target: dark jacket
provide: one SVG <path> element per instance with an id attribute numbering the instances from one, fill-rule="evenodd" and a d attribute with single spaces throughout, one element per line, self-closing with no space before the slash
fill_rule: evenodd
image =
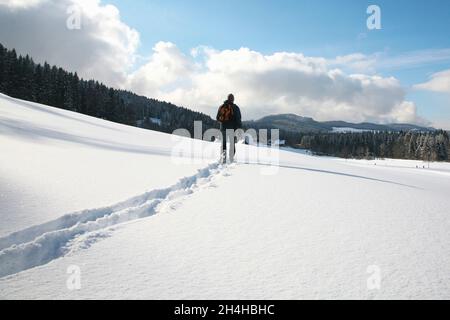
<path id="1" fill-rule="evenodd" d="M 242 121 L 241 112 L 239 107 L 233 103 L 232 105 L 233 111 L 233 119 L 230 121 L 225 122 L 221 123 L 221 128 L 222 130 L 231 129 L 236 130 L 242 128 Z M 218 121 L 219 115 L 219 111 L 215 119 Z M 226 104 L 230 102 L 226 101 L 223 103 Z"/>

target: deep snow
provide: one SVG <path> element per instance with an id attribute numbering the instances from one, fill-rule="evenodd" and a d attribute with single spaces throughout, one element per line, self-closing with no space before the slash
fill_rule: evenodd
<path id="1" fill-rule="evenodd" d="M 449 216 L 450 164 L 432 164 L 429 170 L 422 162 L 394 160 L 362 161 L 315 157 L 303 152 L 282 151 L 256 158 L 253 147 L 239 146 L 239 164 L 222 166 L 213 163 L 214 153 L 193 164 L 170 156 L 175 142 L 172 136 L 123 126 L 65 111 L 0 96 L 0 200 L 0 278 L 0 298 L 58 299 L 107 298 L 193 299 L 412 298 L 450 298 Z M 76 265 L 81 272 L 81 290 L 68 290 L 68 268 Z M 376 290 L 367 286 L 374 265 L 380 272 L 380 287 Z M 198 147 L 218 149 L 216 144 L 195 142 Z M 190 154 L 200 157 L 197 149 Z M 267 166 L 276 161 L 279 166 Z"/>
<path id="2" fill-rule="evenodd" d="M 169 186 L 185 175 L 193 175 L 199 169 L 207 165 L 204 161 L 196 163 L 187 163 L 182 166 L 170 166 L 167 160 L 174 144 L 172 136 L 156 132 L 147 131 L 33 103 L 16 100 L 0 94 L 0 197 L 2 204 L 1 212 L 0 237 L 19 230 L 55 219 L 66 213 L 111 205 L 147 191 Z"/>

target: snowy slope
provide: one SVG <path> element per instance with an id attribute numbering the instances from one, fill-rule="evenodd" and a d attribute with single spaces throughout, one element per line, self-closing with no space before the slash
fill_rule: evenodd
<path id="1" fill-rule="evenodd" d="M 33 103 L 16 100 L 0 94 L 0 194 L 2 205 L 1 212 L 0 237 L 19 230 L 57 218 L 66 213 L 91 208 L 107 206 L 139 194 L 145 191 L 168 186 L 182 176 L 195 174 L 196 170 L 205 166 L 202 162 L 188 164 L 181 166 L 171 166 L 167 161 L 174 144 L 171 136 L 121 125 L 74 113 Z"/>
<path id="2" fill-rule="evenodd" d="M 214 156 L 195 163 L 175 164 L 169 153 L 174 144 L 171 136 L 127 127 L 39 105 L 26 103 L 2 96 L 0 102 L 0 146 L 8 151 L 0 156 L 1 231 L 0 242 L 0 298 L 59 299 L 101 298 L 204 299 L 401 298 L 450 298 L 449 214 L 450 164 L 432 164 L 429 170 L 420 162 L 393 160 L 370 162 L 316 157 L 284 150 L 277 154 L 256 158 L 253 147 L 239 146 L 239 164 L 223 167 L 212 163 Z M 81 273 L 81 290 L 69 290 L 67 269 L 77 265 Z M 374 265 L 380 272 L 380 289 L 371 289 L 366 285 Z M 279 166 L 266 166 L 271 162 L 278 162 Z M 218 146 L 199 142 L 202 146 Z"/>

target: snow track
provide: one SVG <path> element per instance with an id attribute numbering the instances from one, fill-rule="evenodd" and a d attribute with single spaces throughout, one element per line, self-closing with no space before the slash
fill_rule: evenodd
<path id="1" fill-rule="evenodd" d="M 197 174 L 183 178 L 173 185 L 167 188 L 150 191 L 109 207 L 87 210 L 62 216 L 61 218 L 14 233 L 0 239 L 0 277 L 11 275 L 49 262 L 65 255 L 72 250 L 73 242 L 77 237 L 83 239 L 84 247 L 107 235 L 107 229 L 122 223 L 144 218 L 151 216 L 163 210 L 164 205 L 181 198 L 192 193 L 202 186 L 207 184 L 223 171 L 223 166 L 216 164 L 211 164 L 204 168 L 199 170 Z M 83 247 L 80 243 L 78 242 L 76 247 Z"/>

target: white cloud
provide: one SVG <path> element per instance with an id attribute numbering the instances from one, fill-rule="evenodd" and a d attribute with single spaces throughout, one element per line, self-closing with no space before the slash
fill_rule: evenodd
<path id="1" fill-rule="evenodd" d="M 338 63 L 343 64 L 348 60 L 359 60 L 359 56 L 343 58 L 339 57 L 331 62 L 319 57 L 307 57 L 299 53 L 278 52 L 271 55 L 266 55 L 246 48 L 220 51 L 203 47 L 192 50 L 190 57 L 183 55 L 175 45 L 170 43 L 159 43 L 155 48 L 149 62 L 131 76 L 131 80 L 128 84 L 129 88 L 137 91 L 141 94 L 153 96 L 179 104 L 192 107 L 213 115 L 217 107 L 229 92 L 233 92 L 243 108 L 243 113 L 250 118 L 256 118 L 275 113 L 294 113 L 313 117 L 320 120 L 341 119 L 351 121 L 404 122 L 423 123 L 422 119 L 418 117 L 414 103 L 405 101 L 405 92 L 397 79 L 391 77 L 387 78 L 360 74 L 347 74 L 341 70 L 329 67 Z"/>
<path id="2" fill-rule="evenodd" d="M 34 7 L 42 3 L 48 1 L 46 0 L 0 0 L 0 6 L 6 7 L 7 8 L 11 10 L 22 9 L 31 8 L 29 7 Z"/>
<path id="3" fill-rule="evenodd" d="M 347 55 L 343 56 L 339 56 L 334 59 L 330 59 L 328 62 L 329 66 L 334 66 L 344 68 L 349 71 L 355 72 L 370 73 L 372 74 L 376 72 L 376 66 L 379 60 L 381 54 L 366 55 L 361 53 L 354 53 Z"/>
<path id="4" fill-rule="evenodd" d="M 76 71 L 86 78 L 94 78 L 112 85 L 121 85 L 126 78 L 128 69 L 133 65 L 136 50 L 139 43 L 139 33 L 121 21 L 118 9 L 110 5 L 102 5 L 99 0 L 13 0 L 8 1 L 0 0 L 0 41 L 9 48 L 15 48 L 22 53 L 29 53 L 39 62 L 47 61 L 72 71 Z M 75 6 L 78 10 L 81 18 L 81 30 L 71 30 L 67 28 L 66 22 L 69 17 L 68 9 Z"/>
<path id="5" fill-rule="evenodd" d="M 445 48 L 443 49 L 431 49 L 412 51 L 393 56 L 391 56 L 386 52 L 376 54 L 377 58 L 377 68 L 380 69 L 388 70 L 409 69 L 422 66 L 429 65 L 446 62 L 450 62 L 450 48 Z"/>
<path id="6" fill-rule="evenodd" d="M 415 85 L 414 88 L 421 90 L 431 91 L 435 92 L 450 93 L 450 70 L 446 70 L 433 74 L 431 77 L 429 81 L 421 84 Z"/>
<path id="7" fill-rule="evenodd" d="M 442 120 L 436 120 L 432 121 L 432 126 L 435 128 L 440 128 L 444 130 L 450 131 L 450 120 L 440 119 Z"/>
<path id="8" fill-rule="evenodd" d="M 214 115 L 218 106 L 229 92 L 235 93 L 246 119 L 277 113 L 294 113 L 322 120 L 340 119 L 351 121 L 399 122 L 421 122 L 414 104 L 405 100 L 405 93 L 400 83 L 394 78 L 376 76 L 374 72 L 380 55 L 353 54 L 332 59 L 306 56 L 300 53 L 278 52 L 268 55 L 246 48 L 219 51 L 205 46 L 194 48 L 189 55 L 185 54 L 173 43 L 160 42 L 155 45 L 151 54 L 143 65 L 136 68 L 137 49 L 139 44 L 139 33 L 122 22 L 117 7 L 104 5 L 98 0 L 0 0 L 0 40 L 6 47 L 18 49 L 20 53 L 29 53 L 40 62 L 44 60 L 75 72 L 86 78 L 94 78 L 116 87 L 126 88 L 147 96 L 162 99 Z M 81 30 L 70 30 L 66 29 L 67 8 L 77 5 L 81 13 Z"/>
<path id="9" fill-rule="evenodd" d="M 412 51 L 394 55 L 389 53 L 389 50 L 378 52 L 371 54 L 354 53 L 343 56 L 339 56 L 334 59 L 328 59 L 328 65 L 339 67 L 349 72 L 359 72 L 373 74 L 382 71 L 391 71 L 403 69 L 409 69 L 441 63 L 450 62 L 450 48 L 446 48 L 442 49 L 432 49 Z"/>
<path id="10" fill-rule="evenodd" d="M 159 42 L 153 47 L 154 52 L 146 64 L 133 73 L 129 75 L 125 86 L 132 90 L 146 95 L 151 97 L 157 95 L 159 91 L 172 90 L 183 86 L 183 79 L 188 78 L 191 73 L 195 71 L 195 65 L 173 44 L 169 42 Z"/>

